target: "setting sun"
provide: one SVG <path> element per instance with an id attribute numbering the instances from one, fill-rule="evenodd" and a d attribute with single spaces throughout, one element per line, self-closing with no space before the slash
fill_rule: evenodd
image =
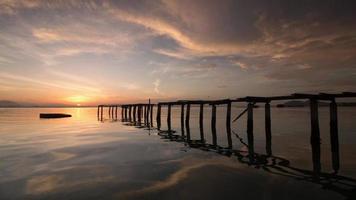
<path id="1" fill-rule="evenodd" d="M 65 100 L 72 103 L 77 103 L 77 107 L 78 106 L 82 105 L 79 103 L 87 102 L 91 99 L 90 98 L 86 96 L 78 95 L 74 95 L 76 96 L 71 96 L 66 98 Z"/>

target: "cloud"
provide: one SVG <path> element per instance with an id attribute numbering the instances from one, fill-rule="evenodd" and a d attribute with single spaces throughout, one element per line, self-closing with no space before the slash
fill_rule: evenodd
<path id="1" fill-rule="evenodd" d="M 158 94 L 160 94 L 160 92 L 159 87 L 161 82 L 160 79 L 156 79 L 153 83 L 154 87 L 154 92 Z"/>
<path id="2" fill-rule="evenodd" d="M 25 76 L 20 75 L 16 75 L 4 72 L 0 72 L 0 78 L 6 79 L 18 82 L 23 82 L 25 85 L 26 83 L 35 84 L 44 87 L 55 88 L 59 88 L 72 91 L 77 91 L 95 93 L 99 93 L 100 91 L 99 89 L 94 87 L 88 86 L 81 84 L 69 83 L 65 81 L 49 81 L 32 78 Z"/>

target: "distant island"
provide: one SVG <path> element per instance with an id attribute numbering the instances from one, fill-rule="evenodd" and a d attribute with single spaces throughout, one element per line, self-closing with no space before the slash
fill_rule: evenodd
<path id="1" fill-rule="evenodd" d="M 292 101 L 288 101 L 284 103 L 280 104 L 278 104 L 275 106 L 279 108 L 286 107 L 305 107 L 309 106 L 309 102 L 308 100 L 304 101 L 300 101 L 294 100 Z M 356 102 L 338 102 L 337 104 L 338 106 L 351 107 L 356 107 Z M 329 106 L 329 103 L 325 102 L 319 102 L 319 106 Z"/>
<path id="2" fill-rule="evenodd" d="M 7 100 L 0 100 L 0 108 L 33 108 L 40 107 L 44 108 L 59 107 L 77 107 L 76 105 L 60 104 L 37 104 L 25 102 L 18 102 Z M 82 105 L 81 107 L 83 107 Z"/>

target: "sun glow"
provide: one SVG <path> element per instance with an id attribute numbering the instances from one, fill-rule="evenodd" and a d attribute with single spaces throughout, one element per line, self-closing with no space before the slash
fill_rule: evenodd
<path id="1" fill-rule="evenodd" d="M 89 97 L 80 95 L 74 95 L 76 96 L 71 96 L 66 98 L 66 101 L 73 103 L 76 103 L 78 107 L 79 106 L 81 105 L 81 103 L 87 102 L 91 99 Z"/>

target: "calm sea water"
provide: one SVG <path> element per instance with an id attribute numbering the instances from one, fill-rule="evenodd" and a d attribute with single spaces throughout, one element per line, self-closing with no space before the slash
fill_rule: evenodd
<path id="1" fill-rule="evenodd" d="M 289 161 L 289 166 L 274 164 L 268 163 L 262 166 L 250 165 L 234 156 L 225 156 L 215 152 L 192 148 L 183 142 L 176 142 L 161 138 L 155 130 L 140 129 L 117 120 L 107 118 L 103 121 L 97 121 L 96 108 L 18 108 L 0 109 L 0 199 L 207 199 L 300 199 L 304 198 L 327 199 L 354 199 L 356 194 L 356 108 L 339 108 L 340 171 L 338 177 L 323 178 L 319 181 L 312 180 L 310 175 L 312 167 L 310 142 L 309 110 L 305 108 L 272 108 L 272 145 L 273 155 Z M 322 171 L 326 173 L 332 172 L 329 133 L 329 119 L 328 108 L 320 108 L 321 147 Z M 259 154 L 265 154 L 264 109 L 258 108 L 255 112 L 255 151 Z M 225 107 L 218 107 L 217 123 L 218 145 L 226 146 Z M 190 121 L 192 139 L 199 139 L 198 107 L 192 107 Z M 39 119 L 39 112 L 57 112 L 73 114 L 73 118 L 55 119 Z M 246 143 L 246 116 L 234 123 L 232 128 Z M 205 108 L 204 132 L 207 142 L 211 144 L 210 117 L 210 108 Z M 173 108 L 172 129 L 180 133 L 180 108 Z M 233 148 L 246 152 L 246 147 L 233 135 Z M 166 112 L 163 108 L 162 129 L 168 129 L 165 122 Z M 244 109 L 233 107 L 233 117 Z"/>

